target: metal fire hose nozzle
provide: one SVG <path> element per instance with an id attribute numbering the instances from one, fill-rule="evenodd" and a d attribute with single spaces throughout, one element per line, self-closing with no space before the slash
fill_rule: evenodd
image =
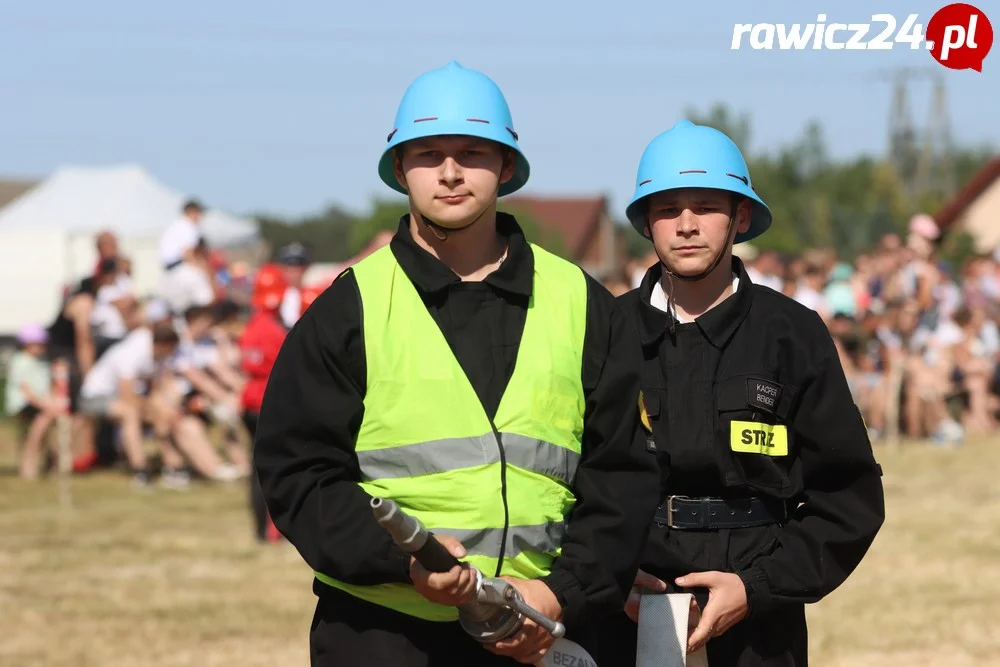
<path id="1" fill-rule="evenodd" d="M 501 578 L 485 578 L 479 570 L 475 570 L 477 581 L 477 594 L 474 600 L 458 607 L 460 625 L 468 634 L 481 643 L 493 643 L 515 635 L 521 628 L 526 617 L 548 630 L 557 639 L 565 635 L 564 625 L 547 617 L 527 604 L 514 585 Z M 431 572 L 446 572 L 459 563 L 416 518 L 408 515 L 392 500 L 376 497 L 370 503 L 376 519 L 390 534 L 394 542 Z"/>
<path id="2" fill-rule="evenodd" d="M 557 639 L 565 636 L 565 628 L 562 623 L 551 619 L 527 604 L 516 587 L 505 580 L 500 578 L 487 578 L 482 580 L 477 593 L 477 603 L 483 606 L 489 606 L 511 612 L 510 615 L 516 617 L 516 625 L 507 633 L 497 638 L 480 639 L 485 643 L 490 643 L 501 640 L 514 634 L 522 627 L 525 616 L 545 629 Z M 475 636 L 474 632 L 463 624 L 467 632 Z M 460 623 L 462 618 L 460 614 Z"/>

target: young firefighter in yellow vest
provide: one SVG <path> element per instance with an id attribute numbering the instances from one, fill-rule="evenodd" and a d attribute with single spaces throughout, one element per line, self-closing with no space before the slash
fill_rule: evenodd
<path id="1" fill-rule="evenodd" d="M 656 505 L 658 478 L 655 456 L 647 450 L 638 411 L 639 364 L 637 335 L 609 293 L 575 266 L 526 241 L 514 217 L 496 212 L 497 198 L 522 188 L 529 175 L 505 98 L 491 78 L 453 62 L 416 79 L 404 94 L 378 168 L 381 179 L 393 189 L 408 195 L 410 208 L 390 244 L 343 273 L 292 329 L 272 371 L 260 416 L 253 459 L 273 521 L 315 572 L 314 591 L 318 598 L 310 639 L 312 666 L 383 665 L 390 666 L 531 664 L 541 660 L 554 638 L 531 621 L 513 639 L 483 647 L 460 629 L 455 606 L 471 599 L 475 584 L 467 564 L 513 581 L 530 605 L 565 624 L 568 638 L 587 645 L 579 635 L 588 618 L 621 610 L 637 572 L 638 560 Z M 390 498 L 434 532 L 465 565 L 432 575 L 394 544 L 374 518 L 369 502 L 374 495 Z"/>
<path id="2" fill-rule="evenodd" d="M 644 361 L 642 397 L 655 448 L 664 465 L 661 498 L 636 584 L 646 595 L 632 597 L 626 613 L 604 624 L 595 658 L 601 667 L 633 666 L 637 665 L 668 664 L 653 651 L 665 633 L 663 593 L 693 593 L 701 614 L 686 644 L 715 667 L 806 666 L 807 660 L 806 603 L 816 602 L 842 584 L 863 559 L 884 520 L 881 468 L 875 462 L 863 419 L 855 406 L 832 338 L 817 313 L 768 288 L 752 284 L 741 261 L 732 255 L 732 245 L 756 238 L 771 225 L 771 212 L 753 189 L 745 160 L 730 137 L 714 129 L 683 121 L 650 141 L 639 164 L 635 193 L 625 213 L 637 231 L 650 240 L 660 260 L 646 274 L 639 288 L 618 298 L 639 327 Z"/>

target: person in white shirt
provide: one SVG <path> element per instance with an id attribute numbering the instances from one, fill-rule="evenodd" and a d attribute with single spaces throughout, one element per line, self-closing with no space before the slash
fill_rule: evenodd
<path id="1" fill-rule="evenodd" d="M 123 256 L 117 257 L 118 267 L 118 274 L 116 284 L 122 291 L 129 294 L 136 295 L 132 278 L 133 266 L 130 258 Z"/>
<path id="2" fill-rule="evenodd" d="M 167 227 L 160 239 L 159 246 L 159 258 L 164 271 L 168 272 L 180 265 L 186 259 L 191 259 L 195 248 L 202 238 L 200 224 L 205 209 L 197 200 L 190 200 L 183 206 L 183 215 Z"/>
<path id="3" fill-rule="evenodd" d="M 781 275 L 782 269 L 780 261 L 776 253 L 772 251 L 764 251 L 756 257 L 751 266 L 747 266 L 747 273 L 753 283 L 759 285 L 765 286 L 777 292 L 783 292 L 784 281 Z"/>
<path id="4" fill-rule="evenodd" d="M 204 305 L 214 300 L 214 290 L 208 260 L 207 245 L 199 227 L 204 210 L 199 202 L 191 200 L 184 205 L 183 216 L 168 226 L 161 237 L 159 244 L 159 258 L 164 270 L 159 291 L 161 296 L 168 301 L 175 315 L 180 316 L 190 305 Z"/>
<path id="5" fill-rule="evenodd" d="M 122 445 L 126 457 L 135 475 L 134 481 L 139 486 L 147 486 L 150 480 L 146 456 L 143 448 L 141 430 L 144 411 L 144 399 L 158 364 L 171 355 L 178 345 L 179 337 L 171 325 L 152 327 L 142 325 L 135 328 L 120 342 L 113 344 L 85 376 L 80 394 L 80 412 L 92 419 L 107 418 L 120 424 Z"/>
<path id="6" fill-rule="evenodd" d="M 129 330 L 124 315 L 127 310 L 138 304 L 135 296 L 130 289 L 130 284 L 126 276 L 125 281 L 120 278 L 113 283 L 100 287 L 97 292 L 94 305 L 90 317 L 90 323 L 95 344 L 97 357 L 101 356 L 112 344 L 121 340 L 126 336 Z"/>
<path id="7" fill-rule="evenodd" d="M 817 312 L 826 322 L 829 318 L 829 314 L 827 304 L 822 292 L 825 281 L 822 269 L 815 266 L 807 266 L 803 278 L 798 284 L 793 299 L 804 306 Z"/>
<path id="8" fill-rule="evenodd" d="M 164 274 L 159 295 L 168 305 L 175 317 L 183 317 L 184 313 L 192 307 L 210 305 L 215 299 L 215 292 L 207 264 L 207 251 L 204 243 L 199 243 L 191 252 L 190 258 L 184 260 L 180 265 Z"/>

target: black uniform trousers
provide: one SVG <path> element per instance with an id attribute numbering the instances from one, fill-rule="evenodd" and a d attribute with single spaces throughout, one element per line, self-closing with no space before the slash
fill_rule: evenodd
<path id="1" fill-rule="evenodd" d="M 693 594 L 702 610 L 707 603 L 707 588 L 683 589 L 676 586 L 672 581 L 690 572 L 659 570 L 651 563 L 665 563 L 697 560 L 702 571 L 734 572 L 745 558 L 774 550 L 778 525 L 733 529 L 682 531 L 656 526 L 650 532 L 642 568 L 667 583 L 669 593 L 684 592 Z M 808 648 L 805 608 L 801 603 L 783 606 L 740 622 L 722 635 L 709 641 L 707 650 L 710 667 L 806 667 Z M 622 613 L 608 619 L 602 618 L 592 654 L 599 667 L 635 667 L 637 624 Z"/>
<path id="2" fill-rule="evenodd" d="M 314 580 L 314 590 L 319 596 L 310 632 L 310 667 L 384 666 L 389 667 L 514 667 L 522 664 L 514 660 L 492 654 L 463 631 L 457 622 L 434 622 L 416 618 L 359 599 Z"/>
<path id="3" fill-rule="evenodd" d="M 793 605 L 762 616 L 741 622 L 719 637 L 712 639 L 706 647 L 710 667 L 802 667 L 807 665 L 807 637 L 804 605 Z M 622 614 L 606 621 L 606 634 L 602 634 L 596 654 L 592 654 L 599 667 L 634 667 L 638 625 Z"/>

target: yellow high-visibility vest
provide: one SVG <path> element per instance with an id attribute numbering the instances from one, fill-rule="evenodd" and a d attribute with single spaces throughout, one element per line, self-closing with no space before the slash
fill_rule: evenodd
<path id="1" fill-rule="evenodd" d="M 361 295 L 367 374 L 364 415 L 355 447 L 363 480 L 359 484 L 368 494 L 392 499 L 432 531 L 460 539 L 468 554 L 463 560 L 479 568 L 485 576 L 506 575 L 522 578 L 544 577 L 561 549 L 566 519 L 576 500 L 571 487 L 581 454 L 585 404 L 581 373 L 587 309 L 587 284 L 582 269 L 531 244 L 534 261 L 533 287 L 514 371 L 494 419 L 496 430 L 446 339 L 387 245 L 353 267 Z M 353 585 L 316 572 L 318 580 L 367 601 L 430 621 L 457 620 L 457 609 L 429 602 L 409 584 Z"/>

